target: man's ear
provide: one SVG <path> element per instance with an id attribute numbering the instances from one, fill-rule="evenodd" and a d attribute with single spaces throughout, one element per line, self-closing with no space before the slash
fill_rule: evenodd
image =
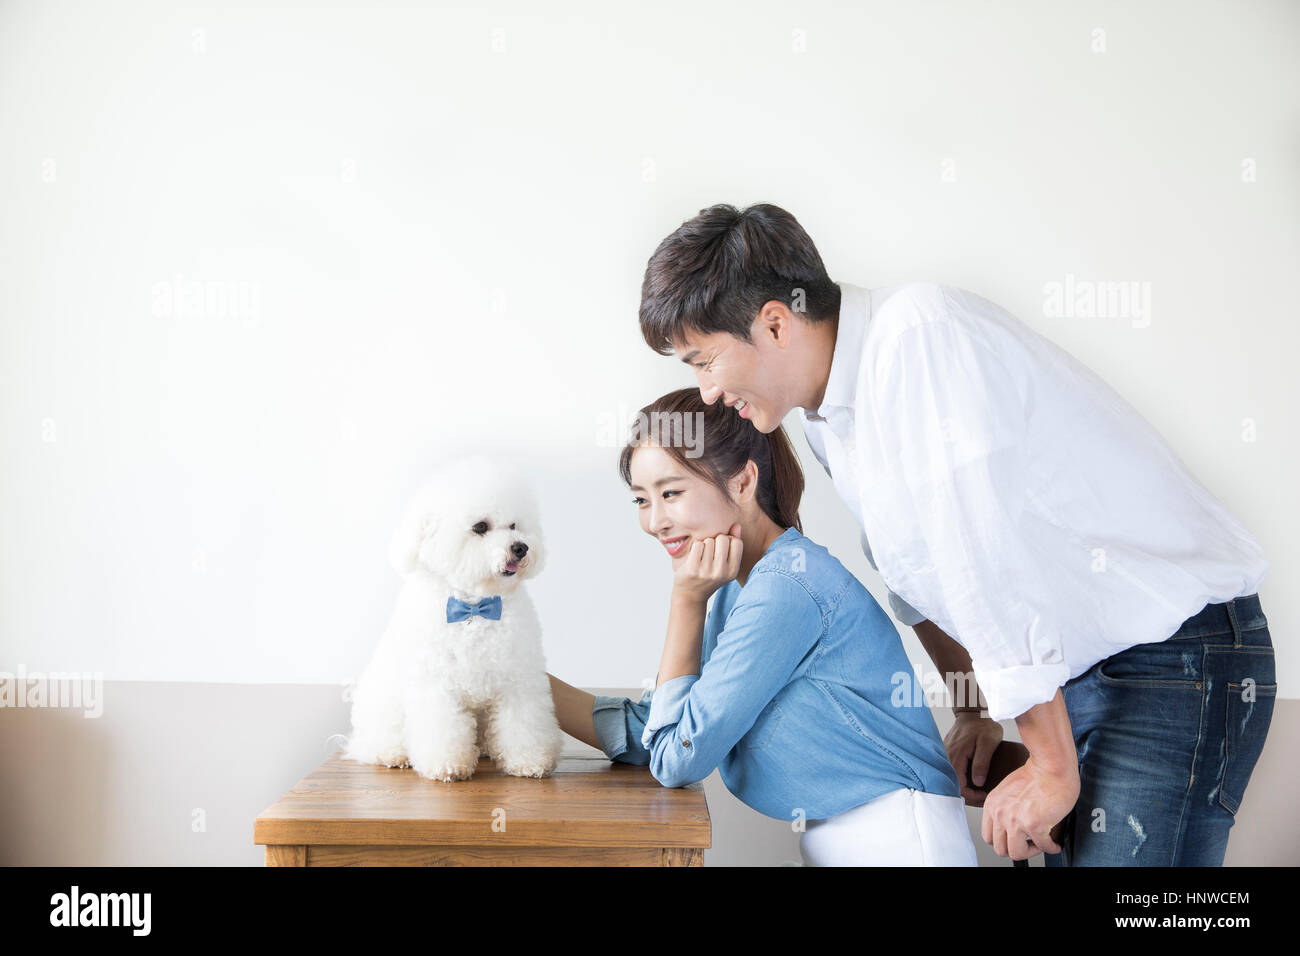
<path id="1" fill-rule="evenodd" d="M 424 541 L 434 530 L 434 519 L 420 508 L 412 508 L 406 513 L 390 541 L 389 552 L 390 563 L 399 573 L 406 574 L 416 569 L 419 551 Z"/>
<path id="2" fill-rule="evenodd" d="M 784 349 L 788 346 L 792 330 L 792 324 L 795 317 L 787 306 L 779 300 L 769 300 L 761 309 L 759 315 L 761 334 L 766 337 L 768 341 L 780 348 Z"/>

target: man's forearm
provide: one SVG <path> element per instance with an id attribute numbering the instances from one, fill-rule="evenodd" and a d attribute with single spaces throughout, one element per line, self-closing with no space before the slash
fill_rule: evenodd
<path id="1" fill-rule="evenodd" d="M 953 702 L 953 711 L 981 709 L 979 690 L 974 676 L 972 664 L 967 650 L 931 621 L 925 620 L 912 627 L 925 650 L 938 670 L 946 686 L 956 694 L 958 678 L 954 675 L 961 675 L 962 682 L 968 691 L 967 699 L 962 699 L 959 695 Z"/>
<path id="2" fill-rule="evenodd" d="M 674 592 L 670 605 L 667 636 L 656 683 L 657 687 L 679 676 L 699 674 L 703 627 L 706 617 L 706 601 Z"/>
<path id="3" fill-rule="evenodd" d="M 1029 751 L 1031 758 L 1051 772 L 1065 775 L 1078 773 L 1078 760 L 1068 713 L 1059 687 L 1052 699 L 1046 702 L 1036 705 L 1015 718 L 1022 741 Z"/>
<path id="4" fill-rule="evenodd" d="M 913 628 L 923 646 L 938 669 L 942 672 L 959 671 L 964 673 L 971 669 L 970 657 L 964 647 L 949 636 L 930 620 L 917 623 Z"/>

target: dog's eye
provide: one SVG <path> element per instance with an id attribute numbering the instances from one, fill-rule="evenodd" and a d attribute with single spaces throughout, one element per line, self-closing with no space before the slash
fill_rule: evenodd
<path id="1" fill-rule="evenodd" d="M 512 530 L 514 530 L 516 526 L 513 522 L 509 527 Z"/>
<path id="2" fill-rule="evenodd" d="M 480 521 L 473 526 L 472 529 L 475 534 L 481 535 L 485 533 L 489 528 L 488 524 L 484 521 Z"/>

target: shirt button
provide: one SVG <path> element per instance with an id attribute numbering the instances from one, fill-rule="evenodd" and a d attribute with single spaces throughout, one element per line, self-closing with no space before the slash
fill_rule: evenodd
<path id="1" fill-rule="evenodd" d="M 692 742 L 688 739 L 684 739 L 682 742 L 683 747 L 690 747 Z"/>

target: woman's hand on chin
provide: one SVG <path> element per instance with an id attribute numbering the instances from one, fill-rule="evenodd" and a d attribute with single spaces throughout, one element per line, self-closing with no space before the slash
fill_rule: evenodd
<path id="1" fill-rule="evenodd" d="M 710 538 L 692 540 L 674 572 L 673 596 L 704 602 L 722 585 L 736 577 L 740 567 L 743 544 L 739 522 L 731 526 L 730 533 L 722 533 Z"/>

